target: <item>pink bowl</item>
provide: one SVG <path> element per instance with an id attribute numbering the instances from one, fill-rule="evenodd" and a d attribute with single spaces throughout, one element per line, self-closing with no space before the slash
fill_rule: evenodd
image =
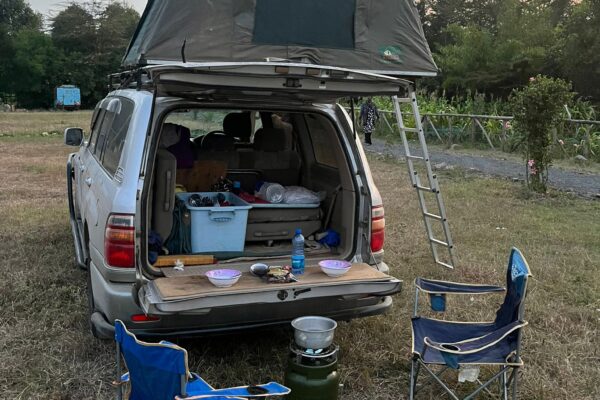
<path id="1" fill-rule="evenodd" d="M 318 263 L 321 268 L 322 272 L 331 277 L 339 277 L 347 273 L 350 269 L 352 265 L 351 263 L 343 260 L 325 260 Z"/>
<path id="2" fill-rule="evenodd" d="M 240 271 L 232 269 L 217 269 L 206 272 L 205 275 L 209 280 L 212 284 L 218 287 L 229 287 L 233 285 L 238 281 L 242 274 Z"/>
<path id="3" fill-rule="evenodd" d="M 324 260 L 319 262 L 319 266 L 330 269 L 347 269 L 351 268 L 351 263 L 347 261 L 341 260 Z"/>

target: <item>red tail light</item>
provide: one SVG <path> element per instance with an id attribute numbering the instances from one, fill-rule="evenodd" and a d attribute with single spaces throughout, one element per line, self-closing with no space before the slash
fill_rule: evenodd
<path id="1" fill-rule="evenodd" d="M 115 214 L 111 214 L 108 219 L 105 232 L 104 252 L 106 262 L 109 266 L 123 268 L 133 268 L 135 260 L 134 253 L 135 238 L 134 221 L 133 215 Z"/>
<path id="2" fill-rule="evenodd" d="M 143 314 L 136 314 L 131 316 L 131 321 L 135 323 L 152 322 L 161 320 L 159 319 L 161 318 L 154 316 L 150 316 Z"/>
<path id="3" fill-rule="evenodd" d="M 384 210 L 383 205 L 372 207 L 371 233 L 371 238 L 370 242 L 371 246 L 371 251 L 375 253 L 383 249 L 385 237 L 385 225 Z"/>

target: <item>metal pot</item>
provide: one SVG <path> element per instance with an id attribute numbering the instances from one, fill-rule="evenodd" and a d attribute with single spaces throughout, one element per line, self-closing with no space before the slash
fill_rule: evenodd
<path id="1" fill-rule="evenodd" d="M 299 346 L 306 349 L 323 349 L 328 347 L 332 344 L 335 330 L 337 326 L 337 322 L 329 318 L 314 316 L 307 316 L 294 319 L 291 324 L 295 330 L 294 335 L 295 343 Z"/>

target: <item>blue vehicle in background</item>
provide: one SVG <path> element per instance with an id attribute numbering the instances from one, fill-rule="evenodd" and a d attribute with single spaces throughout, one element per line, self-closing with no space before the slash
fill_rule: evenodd
<path id="1" fill-rule="evenodd" d="M 81 103 L 81 96 L 80 89 L 73 85 L 61 85 L 55 89 L 55 108 L 59 109 L 70 110 L 79 110 Z"/>

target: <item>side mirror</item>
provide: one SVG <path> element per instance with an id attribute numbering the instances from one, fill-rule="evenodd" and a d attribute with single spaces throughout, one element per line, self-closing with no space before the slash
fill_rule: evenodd
<path id="1" fill-rule="evenodd" d="M 69 128 L 66 128 L 64 132 L 64 140 L 66 145 L 75 146 L 80 146 L 83 140 L 83 130 L 80 128 L 73 127 Z"/>

